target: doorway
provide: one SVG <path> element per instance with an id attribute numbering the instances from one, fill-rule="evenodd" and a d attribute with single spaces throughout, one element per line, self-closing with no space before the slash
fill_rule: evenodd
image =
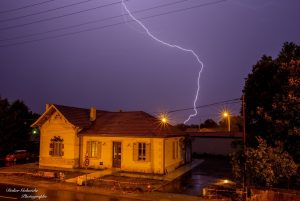
<path id="1" fill-rule="evenodd" d="M 121 142 L 113 142 L 113 167 L 116 168 L 121 168 Z"/>

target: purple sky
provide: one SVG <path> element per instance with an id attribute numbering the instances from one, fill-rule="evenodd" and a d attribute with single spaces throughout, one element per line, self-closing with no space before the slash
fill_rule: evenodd
<path id="1" fill-rule="evenodd" d="M 194 57 L 189 54 L 162 45 L 149 38 L 137 24 L 130 22 L 114 26 L 110 25 L 130 20 L 127 15 L 120 17 L 53 32 L 49 31 L 120 15 L 127 13 L 119 3 L 87 11 L 82 11 L 120 1 L 121 0 L 94 0 L 67 7 L 68 6 L 85 0 L 56 0 L 46 3 L 8 12 L 9 10 L 46 1 L 47 0 L 0 0 L 0 95 L 10 100 L 21 99 L 35 112 L 43 112 L 46 102 L 81 107 L 95 106 L 99 109 L 114 111 L 121 110 L 142 110 L 153 114 L 174 109 L 192 107 L 196 88 L 196 82 L 199 66 Z M 155 36 L 164 41 L 177 44 L 185 48 L 192 49 L 199 55 L 204 64 L 204 69 L 200 80 L 201 86 L 197 105 L 203 105 L 224 100 L 241 97 L 245 78 L 259 58 L 264 54 L 276 56 L 286 40 L 300 44 L 299 12 L 300 0 L 230 0 L 224 1 L 202 0 L 138 0 L 130 0 L 126 3 L 131 11 L 145 9 L 167 4 L 171 5 L 133 14 L 138 18 L 156 15 L 156 17 L 142 20 Z M 199 115 L 188 123 L 196 123 L 209 117 L 218 119 L 222 105 L 199 110 Z M 181 123 L 191 111 L 171 115 L 172 123 Z M 239 105 L 227 105 L 233 113 L 239 113 Z M 159 14 L 191 7 L 196 8 L 164 15 Z M 71 35 L 67 34 L 94 28 L 94 30 Z M 66 7 L 49 12 L 43 11 L 66 6 Z M 17 43 L 40 40 L 41 41 L 22 44 Z M 63 34 L 68 36 L 51 38 Z M 31 34 L 37 35 L 29 37 L 22 37 Z M 41 14 L 28 16 L 28 15 L 41 12 Z M 81 11 L 79 14 L 68 14 Z M 97 28 L 109 25 L 108 28 Z"/>

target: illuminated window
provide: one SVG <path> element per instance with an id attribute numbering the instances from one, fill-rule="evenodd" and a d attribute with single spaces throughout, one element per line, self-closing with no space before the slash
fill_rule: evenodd
<path id="1" fill-rule="evenodd" d="M 55 136 L 53 136 L 55 137 L 51 139 L 50 144 L 50 148 L 49 155 L 54 156 L 64 156 L 64 150 L 63 152 L 64 146 L 63 140 L 64 142 L 64 140 L 58 136 L 59 137 Z"/>
<path id="2" fill-rule="evenodd" d="M 87 154 L 88 152 L 88 156 L 92 158 L 101 158 L 101 155 L 102 143 L 98 141 L 87 141 L 86 152 Z"/>

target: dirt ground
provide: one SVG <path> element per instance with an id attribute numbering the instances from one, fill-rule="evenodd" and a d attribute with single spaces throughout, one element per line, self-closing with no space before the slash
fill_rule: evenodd
<path id="1" fill-rule="evenodd" d="M 136 178 L 123 176 L 108 175 L 97 179 L 93 180 L 88 183 L 88 185 L 97 186 L 103 188 L 114 190 L 114 189 L 118 189 L 126 191 L 141 191 L 139 192 L 153 191 L 157 189 L 167 182 L 164 181 L 151 179 L 140 178 Z"/>

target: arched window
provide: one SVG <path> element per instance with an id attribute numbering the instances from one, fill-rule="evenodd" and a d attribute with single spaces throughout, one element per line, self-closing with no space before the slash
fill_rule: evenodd
<path id="1" fill-rule="evenodd" d="M 51 139 L 50 144 L 50 148 L 49 155 L 54 156 L 63 156 L 64 154 L 64 150 L 63 152 L 64 146 L 63 142 L 64 140 L 59 136 L 55 136 Z"/>

